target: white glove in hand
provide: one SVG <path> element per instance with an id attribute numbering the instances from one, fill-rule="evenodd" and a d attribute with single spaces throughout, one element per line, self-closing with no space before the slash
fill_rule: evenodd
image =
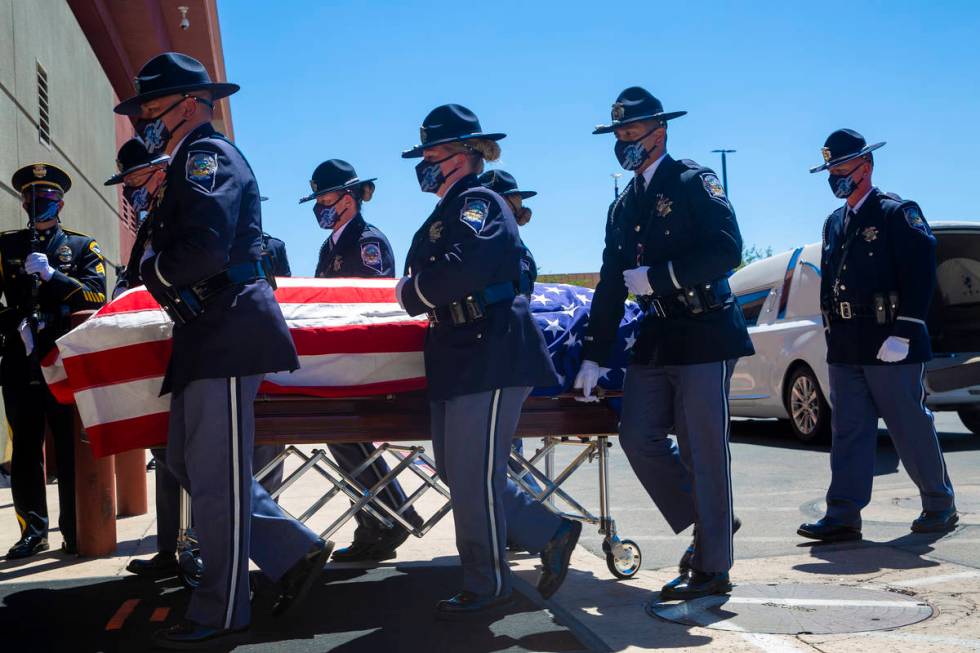
<path id="1" fill-rule="evenodd" d="M 55 271 L 48 261 L 47 255 L 41 252 L 33 252 L 28 255 L 24 265 L 25 271 L 29 274 L 38 274 L 43 281 L 49 281 Z"/>
<path id="2" fill-rule="evenodd" d="M 632 293 L 637 296 L 645 296 L 653 294 L 653 290 L 648 277 L 649 266 L 642 266 L 623 271 L 623 276 L 626 287 Z"/>
<path id="3" fill-rule="evenodd" d="M 598 363 L 590 360 L 583 360 L 582 364 L 574 382 L 573 387 L 582 390 L 582 397 L 576 397 L 576 401 L 589 402 L 598 401 L 598 397 L 594 396 L 592 393 L 598 382 L 600 375 L 600 369 Z"/>
<path id="4" fill-rule="evenodd" d="M 398 303 L 402 310 L 406 310 L 401 296 L 402 290 L 404 285 L 411 280 L 411 277 L 402 277 L 398 282 L 395 289 L 396 298 Z"/>
<path id="5" fill-rule="evenodd" d="M 20 323 L 18 327 L 18 332 L 23 343 L 28 356 L 30 356 L 34 348 L 34 343 L 33 336 L 28 319 L 24 318 Z"/>
<path id="6" fill-rule="evenodd" d="M 901 361 L 908 357 L 910 346 L 908 339 L 895 336 L 889 336 L 883 343 L 877 355 L 878 360 L 889 363 Z"/>
<path id="7" fill-rule="evenodd" d="M 140 260 L 140 267 L 148 259 L 155 255 L 155 253 L 151 245 L 148 244 L 144 249 L 143 253 Z"/>

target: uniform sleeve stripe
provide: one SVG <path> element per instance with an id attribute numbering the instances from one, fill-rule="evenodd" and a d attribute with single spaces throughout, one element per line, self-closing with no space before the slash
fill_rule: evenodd
<path id="1" fill-rule="evenodd" d="M 161 257 L 158 253 L 155 258 L 154 263 L 154 270 L 160 282 L 166 287 L 172 287 L 172 284 L 167 281 L 162 275 L 159 268 L 159 262 Z"/>
<path id="2" fill-rule="evenodd" d="M 906 321 L 916 323 L 921 325 L 926 326 L 926 322 L 920 319 L 910 317 L 900 316 L 896 318 L 896 321 Z"/>
<path id="3" fill-rule="evenodd" d="M 419 286 L 420 274 L 419 274 L 414 277 L 413 285 L 414 283 L 414 289 L 416 293 L 419 298 L 428 308 L 432 309 L 436 308 L 434 304 L 429 301 L 423 294 Z"/>
<path id="4" fill-rule="evenodd" d="M 676 289 L 680 290 L 682 287 L 679 282 L 675 274 L 673 265 L 672 261 L 668 261 L 667 265 L 669 274 L 672 282 Z"/>

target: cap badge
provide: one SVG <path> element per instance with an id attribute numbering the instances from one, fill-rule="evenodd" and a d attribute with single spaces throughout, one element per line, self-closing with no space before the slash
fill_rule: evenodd
<path id="1" fill-rule="evenodd" d="M 832 157 L 832 155 L 830 149 L 824 146 L 821 150 L 823 158 L 825 162 L 826 163 L 830 161 Z"/>
<path id="2" fill-rule="evenodd" d="M 614 121 L 620 121 L 624 118 L 625 114 L 625 109 L 623 103 L 619 102 L 615 102 L 612 106 L 611 116 Z"/>
<path id="3" fill-rule="evenodd" d="M 41 164 L 35 164 L 32 168 L 32 172 L 35 178 L 42 179 L 47 176 L 47 169 L 45 165 Z"/>
<path id="4" fill-rule="evenodd" d="M 419 130 L 420 136 L 420 141 L 424 144 L 427 140 L 427 132 L 426 127 L 422 126 Z"/>

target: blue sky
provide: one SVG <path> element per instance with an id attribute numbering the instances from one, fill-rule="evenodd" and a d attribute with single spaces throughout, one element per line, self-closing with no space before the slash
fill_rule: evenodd
<path id="1" fill-rule="evenodd" d="M 313 2 L 281 0 L 274 3 L 221 2 L 219 8 L 228 78 L 244 87 L 231 101 L 235 135 L 257 173 L 262 192 L 271 198 L 264 206 L 265 229 L 285 240 L 294 274 L 311 276 L 325 233 L 317 227 L 309 204 L 298 205 L 315 165 L 328 158 L 346 158 L 363 177 L 378 177 L 376 196 L 364 209 L 365 217 L 388 234 L 400 267 L 413 233 L 430 212 L 437 198 L 419 191 L 411 160 L 400 159 L 400 151 L 416 143 L 422 118 L 436 105 L 456 101 L 476 111 L 485 130 L 507 132 L 500 165 L 540 195 L 529 201 L 535 216 L 522 233 L 544 273 L 598 270 L 606 210 L 612 196 L 611 173 L 621 171 L 612 152 L 613 136 L 591 136 L 592 126 L 608 120 L 610 106 L 623 87 L 640 84 L 659 97 L 667 110 L 690 111 L 669 125 L 669 152 L 677 158 L 690 158 L 721 171 L 716 147 L 737 149 L 729 160 L 729 189 L 746 243 L 781 250 L 819 239 L 823 218 L 838 205 L 822 174 L 810 175 L 807 168 L 821 161 L 820 148 L 829 132 L 846 125 L 888 145 L 876 153 L 875 183 L 882 188 L 919 201 L 928 219 L 980 219 L 974 189 L 980 179 L 980 48 L 980 3 L 974 2 L 578 2 Z"/>

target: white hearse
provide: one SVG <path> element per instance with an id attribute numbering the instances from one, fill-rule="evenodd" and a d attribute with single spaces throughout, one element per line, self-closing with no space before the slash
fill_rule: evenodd
<path id="1" fill-rule="evenodd" d="M 829 391 L 825 341 L 819 304 L 821 244 L 813 243 L 749 264 L 731 276 L 731 283 L 747 322 L 757 355 L 740 359 L 733 376 L 730 403 L 732 416 L 788 419 L 797 438 L 807 442 L 828 437 L 830 429 Z M 927 365 L 927 404 L 933 411 L 956 411 L 972 433 L 980 434 L 980 222 L 938 222 L 931 225 L 937 239 L 937 289 L 928 320 L 935 359 Z"/>

